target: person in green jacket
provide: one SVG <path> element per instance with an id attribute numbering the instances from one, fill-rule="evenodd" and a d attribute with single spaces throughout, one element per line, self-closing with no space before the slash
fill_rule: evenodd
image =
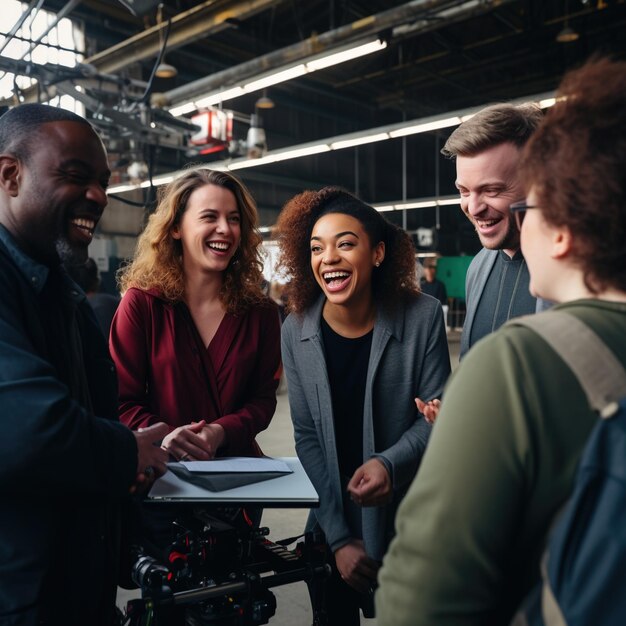
<path id="1" fill-rule="evenodd" d="M 468 625 L 507 624 L 539 575 L 539 562 L 553 517 L 570 494 L 579 457 L 597 417 L 588 406 L 584 392 L 567 366 L 537 334 L 524 327 L 506 326 L 474 346 L 448 384 L 421 468 L 397 514 L 396 533 L 380 572 L 376 604 L 379 626 Z M 559 98 L 524 150 L 521 171 L 527 192 L 526 201 L 511 206 L 521 229 L 521 248 L 529 267 L 531 293 L 560 303 L 554 309 L 567 311 L 591 326 L 626 368 L 626 176 L 626 63 L 597 59 L 565 76 L 558 93 Z"/>

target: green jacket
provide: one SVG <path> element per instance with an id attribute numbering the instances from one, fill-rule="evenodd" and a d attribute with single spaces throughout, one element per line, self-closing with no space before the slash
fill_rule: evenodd
<path id="1" fill-rule="evenodd" d="M 376 601 L 379 626 L 472 625 L 506 624 L 538 575 L 538 563 L 552 517 L 570 494 L 576 466 L 589 433 L 598 418 L 588 407 L 584 393 L 570 370 L 538 335 L 524 327 L 505 327 L 476 344 L 451 379 L 445 391 L 442 408 L 418 474 L 400 508 L 396 522 L 396 536 L 384 561 Z M 582 300 L 555 307 L 577 316 L 595 330 L 626 368 L 626 305 L 595 300 Z"/>

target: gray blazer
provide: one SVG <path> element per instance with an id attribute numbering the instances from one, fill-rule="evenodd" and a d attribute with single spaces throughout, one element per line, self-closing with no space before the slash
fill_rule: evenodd
<path id="1" fill-rule="evenodd" d="M 364 404 L 363 461 L 379 455 L 391 472 L 394 492 L 393 501 L 389 506 L 364 508 L 362 514 L 362 536 L 368 556 L 381 561 L 392 535 L 395 510 L 416 473 L 430 433 L 431 427 L 415 407 L 414 398 L 418 396 L 425 400 L 440 397 L 451 368 L 441 304 L 435 299 L 423 294 L 404 306 L 399 305 L 395 311 L 379 310 L 375 324 L 367 374 Z M 333 551 L 348 543 L 352 537 L 343 507 L 342 488 L 336 450 L 332 402 L 320 325 L 325 297 L 321 297 L 303 316 L 291 314 L 282 326 L 282 356 L 287 379 L 291 415 L 294 427 L 297 454 L 320 497 L 320 508 L 311 511 L 308 528 L 315 522 L 321 527 Z"/>
<path id="2" fill-rule="evenodd" d="M 460 353 L 461 359 L 469 349 L 470 345 L 471 331 L 478 305 L 489 276 L 497 259 L 499 251 L 482 248 L 469 265 L 466 276 L 466 315 L 460 341 Z M 548 309 L 553 304 L 538 297 L 537 301 L 536 312 L 540 312 Z"/>

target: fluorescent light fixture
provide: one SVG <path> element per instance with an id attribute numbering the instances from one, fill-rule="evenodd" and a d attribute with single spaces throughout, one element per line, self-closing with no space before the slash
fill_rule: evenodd
<path id="1" fill-rule="evenodd" d="M 172 115 L 177 116 L 188 114 L 199 108 L 208 107 L 240 96 L 246 93 L 251 93 L 273 85 L 297 78 L 303 75 L 381 50 L 387 47 L 387 42 L 376 40 L 359 45 L 300 64 L 263 75 L 255 80 L 207 94 L 205 97 L 189 102 L 178 104 L 168 109 Z"/>
<path id="2" fill-rule="evenodd" d="M 196 111 L 198 108 L 194 102 L 188 102 L 174 107 L 169 109 L 169 113 L 174 116 L 181 116 Z"/>
<path id="3" fill-rule="evenodd" d="M 227 165 L 227 169 L 234 170 L 257 166 L 306 156 L 320 153 L 330 151 L 330 145 L 325 144 L 319 144 L 304 146 L 296 149 L 286 150 L 280 152 L 270 153 L 263 157 L 255 159 L 246 159 L 232 162 Z"/>
<path id="4" fill-rule="evenodd" d="M 225 91 L 216 93 L 195 101 L 195 107 L 199 109 L 221 103 L 222 101 L 238 97 L 246 93 L 243 87 L 237 86 Z"/>
<path id="5" fill-rule="evenodd" d="M 437 197 L 422 199 L 412 200 L 383 205 L 372 205 L 379 212 L 385 211 L 398 210 L 405 210 L 427 208 L 432 208 L 437 206 L 456 205 L 460 205 L 460 199 L 457 195 L 453 197 Z"/>
<path id="6" fill-rule="evenodd" d="M 135 190 L 139 185 L 130 183 L 128 184 L 123 184 L 110 186 L 107 190 L 107 194 L 123 193 L 123 192 Z"/>
<path id="7" fill-rule="evenodd" d="M 424 208 L 432 207 L 436 206 L 436 201 L 418 201 L 414 202 L 409 202 L 396 204 L 395 207 L 396 210 L 404 210 Z"/>
<path id="8" fill-rule="evenodd" d="M 156 186 L 161 185 L 167 184 L 173 180 L 174 180 L 175 176 L 174 174 L 168 174 L 152 178 L 152 185 Z M 151 183 L 149 180 L 147 180 L 140 183 L 139 187 L 144 188 L 150 187 Z"/>
<path id="9" fill-rule="evenodd" d="M 322 69 L 375 52 L 385 49 L 388 42 L 377 40 L 346 50 L 335 53 L 306 63 L 306 67 L 308 71 L 314 71 Z"/>
<path id="10" fill-rule="evenodd" d="M 457 125 L 461 123 L 461 118 L 457 116 L 447 118 L 426 123 L 409 126 L 392 131 L 389 132 L 390 137 L 394 138 L 421 133 Z"/>
<path id="11" fill-rule="evenodd" d="M 543 109 L 544 108 L 548 108 L 552 106 L 556 103 L 556 99 L 554 98 L 548 98 L 538 102 L 539 107 Z"/>
<path id="12" fill-rule="evenodd" d="M 275 161 L 279 161 L 311 155 L 330 151 L 331 147 L 327 144 L 319 144 L 310 146 L 287 151 L 275 154 Z"/>
<path id="13" fill-rule="evenodd" d="M 357 133 L 351 133 L 323 139 L 318 143 L 311 143 L 297 145 L 274 152 L 270 152 L 261 158 L 251 159 L 246 158 L 208 162 L 199 166 L 222 171 L 242 169 L 345 148 L 368 143 L 457 125 L 472 116 L 481 107 L 444 113 L 445 117 L 438 119 L 433 116 L 402 123 L 368 129 Z M 415 207 L 457 205 L 461 203 L 458 195 L 453 197 L 435 198 L 428 200 L 429 204 L 420 204 L 428 201 L 426 199 L 416 200 L 420 205 Z M 551 100 L 549 93 L 541 93 L 512 101 L 513 105 L 524 102 L 546 103 Z M 136 189 L 139 185 L 126 184 L 112 187 L 108 190 L 112 193 Z M 162 184 L 171 180 L 183 171 L 153 179 L 153 184 Z M 408 202 L 402 204 L 385 205 L 382 209 L 375 207 L 379 210 L 402 210 Z M 148 181 L 141 184 L 144 188 L 150 185 Z"/>
<path id="14" fill-rule="evenodd" d="M 390 134 L 386 132 L 365 136 L 335 142 L 330 144 L 330 149 L 337 150 L 357 146 L 365 144 L 389 139 Z"/>
<path id="15" fill-rule="evenodd" d="M 298 65 L 278 72 L 251 82 L 244 85 L 242 92 L 248 93 L 263 89 L 267 87 L 299 77 L 307 73 L 307 68 L 303 63 Z M 223 97 L 222 99 L 228 99 Z"/>

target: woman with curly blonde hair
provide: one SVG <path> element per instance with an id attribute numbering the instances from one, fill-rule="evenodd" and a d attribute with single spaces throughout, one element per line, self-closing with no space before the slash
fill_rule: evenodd
<path id="1" fill-rule="evenodd" d="M 359 607 L 367 618 L 373 615 L 373 593 L 380 563 L 392 535 L 394 514 L 420 463 L 431 428 L 413 402 L 417 395 L 428 400 L 439 397 L 451 368 L 441 306 L 437 300 L 418 292 L 414 252 L 409 236 L 368 205 L 339 187 L 328 187 L 318 192 L 306 191 L 287 202 L 276 224 L 281 251 L 279 262 L 291 278 L 289 304 L 292 312 L 282 326 L 282 350 L 298 456 L 320 495 L 320 508 L 311 511 L 307 530 L 322 530 L 332 558 L 333 573 L 327 584 L 326 601 L 329 624 L 345 626 L 359 625 Z"/>
<path id="2" fill-rule="evenodd" d="M 157 208 L 140 237 L 134 259 L 119 275 L 123 296 L 111 328 L 110 348 L 117 367 L 120 391 L 119 413 L 121 421 L 135 430 L 163 420 L 172 428 L 162 443 L 174 459 L 208 459 L 217 456 L 256 456 L 261 454 L 254 437 L 269 424 L 276 407 L 277 371 L 280 365 L 279 322 L 277 308 L 261 291 L 260 235 L 257 230 L 257 211 L 254 201 L 243 184 L 230 173 L 201 169 L 188 170 L 164 189 Z"/>

